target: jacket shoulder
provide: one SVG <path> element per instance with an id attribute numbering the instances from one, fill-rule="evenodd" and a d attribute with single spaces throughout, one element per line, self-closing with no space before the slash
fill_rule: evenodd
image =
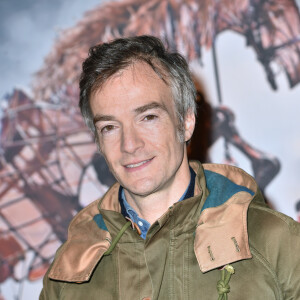
<path id="1" fill-rule="evenodd" d="M 290 217 L 284 214 L 274 210 L 260 203 L 252 202 L 249 207 L 248 216 L 248 223 L 249 237 L 250 241 L 257 242 L 267 241 L 272 238 L 277 237 L 276 241 L 280 244 L 280 240 L 277 240 L 282 236 L 286 236 L 286 238 L 291 238 L 296 242 L 300 237 L 300 223 L 297 222 Z"/>

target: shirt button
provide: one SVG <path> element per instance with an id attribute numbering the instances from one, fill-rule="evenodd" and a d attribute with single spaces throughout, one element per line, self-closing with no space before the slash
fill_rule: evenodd
<path id="1" fill-rule="evenodd" d="M 141 226 L 143 226 L 143 222 L 142 221 L 138 221 L 138 225 Z"/>

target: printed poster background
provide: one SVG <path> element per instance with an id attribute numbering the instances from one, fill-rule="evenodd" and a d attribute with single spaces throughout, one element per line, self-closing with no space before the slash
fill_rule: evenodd
<path id="1" fill-rule="evenodd" d="M 100 196 L 114 181 L 101 156 L 97 154 L 92 138 L 82 121 L 77 108 L 77 81 L 81 63 L 91 45 L 123 35 L 154 34 L 164 39 L 171 49 L 176 49 L 188 58 L 199 88 L 199 121 L 196 133 L 189 150 L 190 157 L 216 162 L 233 164 L 243 168 L 257 179 L 271 206 L 295 219 L 299 220 L 300 117 L 300 32 L 299 1 L 282 0 L 278 1 L 239 0 L 233 1 L 99 1 L 93 0 L 15 1 L 1 0 L 0 5 L 0 65 L 1 71 L 0 94 L 0 264 L 0 299 L 37 299 L 42 286 L 41 279 L 57 248 L 66 238 L 68 224 L 77 211 Z M 209 147 L 208 155 L 203 151 Z"/>

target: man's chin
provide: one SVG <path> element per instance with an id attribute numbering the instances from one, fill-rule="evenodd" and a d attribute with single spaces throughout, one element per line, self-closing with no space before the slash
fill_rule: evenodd
<path id="1" fill-rule="evenodd" d="M 131 195 L 139 197 L 146 197 L 152 194 L 157 190 L 153 184 L 150 185 L 148 182 L 148 184 L 144 183 L 139 183 L 136 185 L 130 185 L 130 184 L 123 186 L 125 190 L 131 194 Z"/>

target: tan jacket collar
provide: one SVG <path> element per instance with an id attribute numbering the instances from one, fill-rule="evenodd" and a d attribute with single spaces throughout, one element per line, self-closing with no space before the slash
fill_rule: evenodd
<path id="1" fill-rule="evenodd" d="M 227 264 L 252 257 L 249 247 L 247 225 L 247 212 L 250 203 L 259 192 L 255 180 L 241 169 L 227 165 L 211 164 L 203 164 L 204 169 L 220 174 L 236 184 L 248 188 L 256 194 L 253 197 L 250 193 L 243 191 L 235 194 L 222 205 L 205 209 L 201 214 L 197 224 L 195 236 L 194 249 L 201 271 L 206 272 L 219 267 L 222 267 Z"/>
<path id="2" fill-rule="evenodd" d="M 64 245 L 58 251 L 48 276 L 51 279 L 70 282 L 81 282 L 89 280 L 92 272 L 104 253 L 109 248 L 111 241 L 111 237 L 108 231 L 100 230 L 93 218 L 93 217 L 99 213 L 98 207 L 98 201 L 92 203 L 81 211 L 73 220 L 70 224 L 68 234 L 68 239 Z"/>
<path id="3" fill-rule="evenodd" d="M 204 272 L 244 259 L 252 258 L 249 247 L 247 228 L 247 210 L 252 198 L 252 195 L 246 192 L 239 192 L 229 199 L 227 202 L 220 206 L 206 209 L 201 213 L 196 229 L 194 247 L 195 254 L 201 271 Z"/>

